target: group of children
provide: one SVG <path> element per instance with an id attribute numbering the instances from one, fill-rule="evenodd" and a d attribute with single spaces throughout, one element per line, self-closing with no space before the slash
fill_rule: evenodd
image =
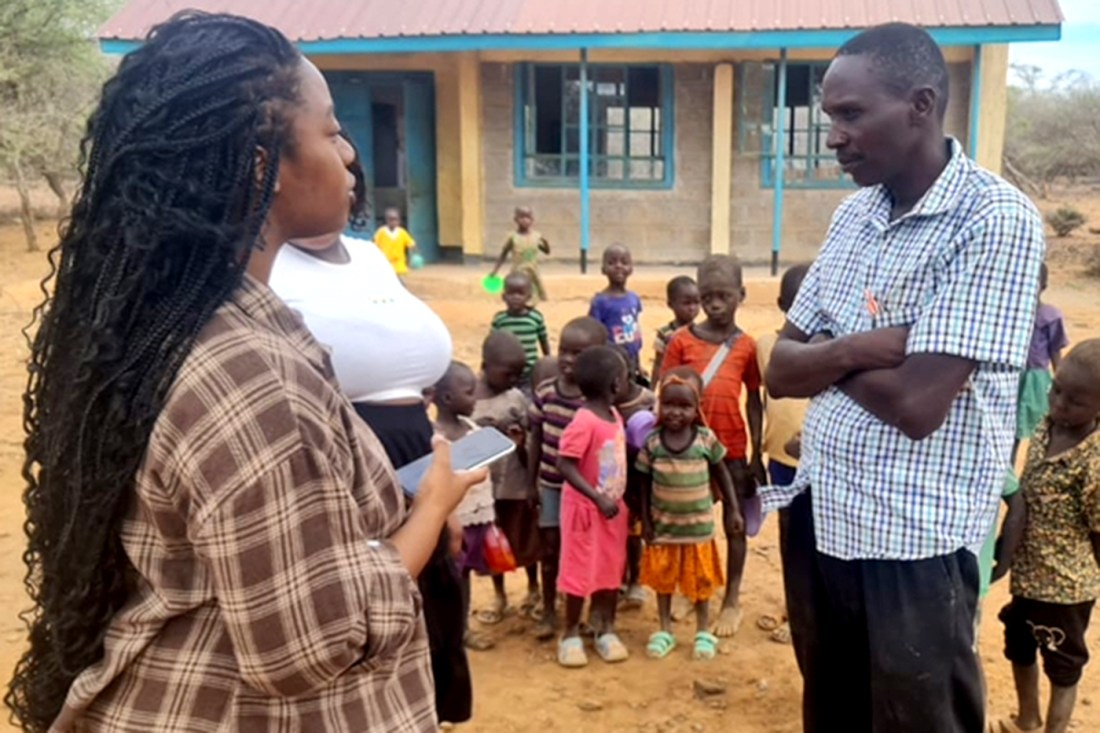
<path id="1" fill-rule="evenodd" d="M 658 357 L 650 375 L 642 366 L 641 298 L 627 288 L 634 267 L 629 249 L 617 243 L 604 250 L 601 269 L 608 286 L 593 297 L 587 316 L 571 319 L 561 331 L 557 353 L 551 357 L 546 324 L 535 303 L 545 297 L 534 253 L 549 251 L 548 243 L 534 228 L 531 210 L 516 210 L 517 233 L 507 241 L 497 267 L 511 255 L 514 267 L 504 280 L 504 310 L 496 314 L 483 345 L 480 376 L 456 362 L 433 391 L 439 430 L 451 438 L 489 424 L 513 438 L 519 449 L 493 466 L 488 483 L 472 490 L 457 512 L 464 540 L 460 563 L 468 591 L 470 574 L 487 572 L 481 557 L 486 529 L 495 523 L 510 543 L 517 565 L 526 569 L 528 590 L 519 611 L 537 621 L 532 633 L 542 641 L 558 637 L 557 659 L 565 668 L 588 664 L 584 637 L 591 636 L 596 654 L 611 663 L 629 655 L 614 627 L 619 609 L 642 606 L 647 586 L 658 596 L 659 625 L 645 646 L 648 657 L 664 659 L 677 645 L 672 626 L 677 594 L 696 612 L 692 657 L 711 660 L 717 652 L 718 636 L 735 634 L 741 622 L 740 587 L 746 556 L 746 532 L 758 531 L 761 519 L 756 489 L 764 483 L 762 370 L 754 340 L 738 328 L 735 314 L 744 297 L 741 269 L 733 257 L 710 257 L 698 267 L 697 278 L 677 277 L 668 284 L 668 303 L 674 319 L 658 331 Z M 474 616 L 484 624 L 499 622 L 508 609 L 503 576 L 494 575 L 494 603 Z M 717 548 L 716 505 L 721 503 L 727 562 Z M 467 632 L 467 644 L 474 649 L 486 649 L 492 641 L 480 633 Z M 710 616 L 710 601 L 724 586 L 725 592 L 717 619 Z M 564 614 L 559 618 L 559 596 L 563 596 Z"/>
<path id="2" fill-rule="evenodd" d="M 656 332 L 655 359 L 648 375 L 642 366 L 641 299 L 626 287 L 634 267 L 629 249 L 617 244 L 605 249 L 601 265 L 608 286 L 593 297 L 587 316 L 570 320 L 562 330 L 556 357 L 552 357 L 545 321 L 533 302 L 546 297 L 536 262 L 550 246 L 534 228 L 531 210 L 516 211 L 517 232 L 505 245 L 498 267 L 512 254 L 514 267 L 505 280 L 504 303 L 483 346 L 480 377 L 455 364 L 434 392 L 441 430 L 448 434 L 492 424 L 517 442 L 518 451 L 493 467 L 489 483 L 472 491 L 458 511 L 464 527 L 464 575 L 484 571 L 477 556 L 483 525 L 499 525 L 527 576 L 528 591 L 520 610 L 537 621 L 533 633 L 543 641 L 559 636 L 558 661 L 567 668 L 588 664 L 584 635 L 591 634 L 595 653 L 609 663 L 627 658 L 628 651 L 614 631 L 618 609 L 642 605 L 645 585 L 656 594 L 659 625 L 647 642 L 646 655 L 660 660 L 676 649 L 674 596 L 682 596 L 695 611 L 694 659 L 714 658 L 718 636 L 736 633 L 742 618 L 739 595 L 747 537 L 759 529 L 761 519 L 756 490 L 761 484 L 790 484 L 797 469 L 806 400 L 769 400 L 761 384 L 776 333 L 753 339 L 737 327 L 736 312 L 744 297 L 740 266 L 733 257 L 711 256 L 699 266 L 696 279 L 680 275 L 667 284 L 667 302 L 674 318 Z M 1086 340 L 1061 359 L 1067 340 L 1059 311 L 1039 301 L 1027 370 L 1021 377 L 1018 437 L 1031 439 L 1022 475 L 1006 482 L 1007 518 L 983 571 L 983 586 L 1012 570 L 1011 601 L 1000 613 L 1018 692 L 1019 714 L 1000 722 L 1000 731 L 1066 731 L 1087 653 L 1084 634 L 1100 587 L 1100 339 Z M 784 313 L 792 306 L 808 265 L 797 265 L 784 272 L 777 305 Z M 494 605 L 477 615 L 484 624 L 499 621 L 508 607 L 503 576 L 496 575 Z M 1041 653 L 1052 689 L 1045 725 L 1039 703 L 1037 655 Z M 779 642 L 790 639 L 783 615 L 762 617 L 760 624 Z M 715 504 L 720 504 L 727 551 L 725 566 L 717 547 Z M 725 586 L 719 618 L 710 618 L 710 600 Z M 470 635 L 471 648 L 486 648 L 485 638 Z M 558 594 L 564 594 L 564 619 L 558 621 Z"/>

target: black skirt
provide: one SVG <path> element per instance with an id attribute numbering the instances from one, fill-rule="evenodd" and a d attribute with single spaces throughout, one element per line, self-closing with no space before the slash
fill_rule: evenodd
<path id="1" fill-rule="evenodd" d="M 447 530 L 445 526 L 440 540 L 431 558 L 419 576 L 418 585 L 423 598 L 423 607 L 428 634 L 433 675 L 435 683 L 436 709 L 440 721 L 458 723 L 469 721 L 472 711 L 472 682 L 463 640 L 464 628 L 462 592 L 458 571 L 447 550 Z M 382 444 L 393 467 L 399 468 L 431 452 L 432 429 L 424 405 L 385 405 L 354 403 L 357 413 L 369 426 Z"/>

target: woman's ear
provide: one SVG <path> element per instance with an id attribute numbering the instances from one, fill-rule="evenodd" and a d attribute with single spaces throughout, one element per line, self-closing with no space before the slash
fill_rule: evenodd
<path id="1" fill-rule="evenodd" d="M 258 188 L 262 186 L 267 174 L 269 159 L 268 152 L 263 148 L 257 145 L 254 156 L 254 168 L 255 184 Z M 278 194 L 280 189 L 280 181 L 277 175 L 274 185 L 273 193 Z"/>

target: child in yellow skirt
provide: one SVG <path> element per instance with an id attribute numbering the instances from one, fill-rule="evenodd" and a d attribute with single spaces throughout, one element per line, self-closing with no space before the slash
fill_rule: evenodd
<path id="1" fill-rule="evenodd" d="M 645 477 L 642 493 L 644 530 L 647 543 L 641 569 L 641 582 L 657 593 L 660 629 L 649 638 L 646 655 L 657 660 L 666 657 L 676 646 L 671 617 L 672 595 L 678 590 L 694 604 L 697 626 L 692 657 L 702 660 L 715 658 L 718 640 L 709 630 L 709 601 L 725 580 L 715 540 L 714 497 L 711 486 L 716 486 L 722 495 L 724 528 L 728 536 L 743 531 L 732 481 L 724 462 L 725 448 L 703 421 L 700 408 L 703 386 L 697 373 L 687 367 L 670 370 L 661 379 L 658 395 L 657 428 L 647 436 L 635 466 Z"/>

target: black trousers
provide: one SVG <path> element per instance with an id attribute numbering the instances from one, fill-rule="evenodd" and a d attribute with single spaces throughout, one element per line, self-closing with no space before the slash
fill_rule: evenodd
<path id="1" fill-rule="evenodd" d="M 840 560 L 817 552 L 810 493 L 804 493 L 781 516 L 781 546 L 787 607 L 795 655 L 804 680 L 803 725 L 805 733 L 832 733 L 843 730 L 858 733 L 982 733 L 984 722 L 984 698 L 973 641 L 979 577 L 976 557 L 966 549 L 947 555 L 914 561 Z"/>
<path id="2" fill-rule="evenodd" d="M 437 715 L 441 721 L 460 723 L 470 719 L 472 712 L 472 681 L 463 639 L 465 624 L 462 587 L 456 566 L 447 549 L 447 531 L 445 527 L 439 542 L 418 579 L 418 586 L 422 596 L 435 687 Z M 355 409 L 378 437 L 394 467 L 398 468 L 431 452 L 432 428 L 423 405 L 377 405 L 354 403 Z"/>

